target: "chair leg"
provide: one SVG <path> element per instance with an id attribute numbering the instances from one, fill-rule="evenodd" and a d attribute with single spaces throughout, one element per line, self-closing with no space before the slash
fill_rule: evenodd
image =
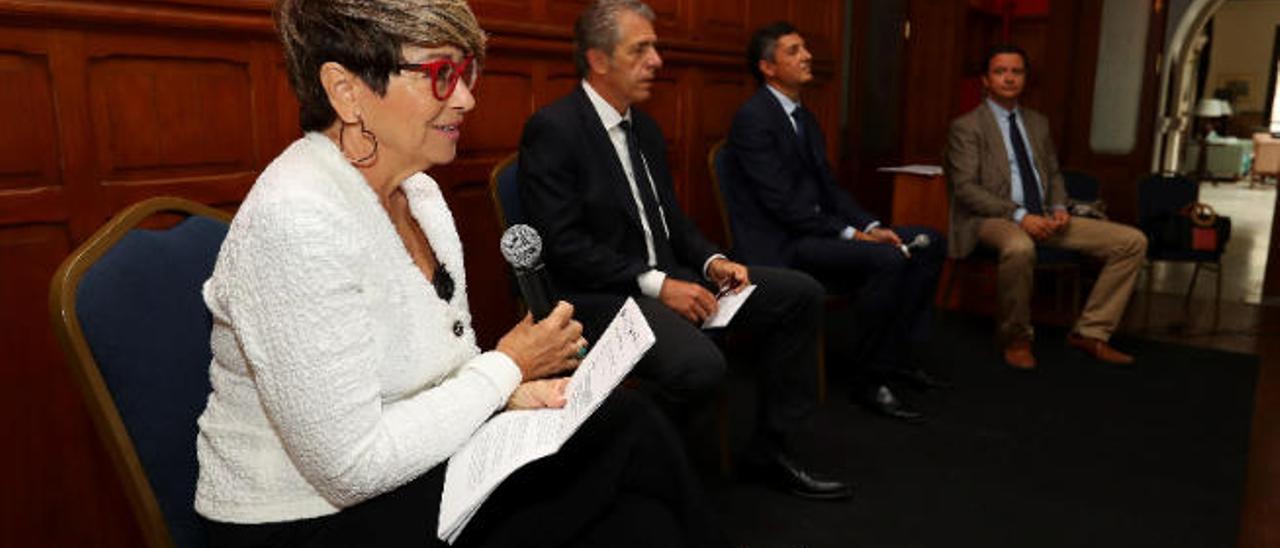
<path id="1" fill-rule="evenodd" d="M 1189 310 L 1194 290 L 1200 269 L 1201 264 L 1197 262 L 1194 267 L 1193 272 L 1184 300 L 1184 310 Z"/>
<path id="2" fill-rule="evenodd" d="M 1215 290 L 1215 297 L 1213 321 L 1213 329 L 1216 333 L 1219 327 L 1223 273 L 1223 265 L 1220 260 L 1214 269 L 1216 273 Z"/>

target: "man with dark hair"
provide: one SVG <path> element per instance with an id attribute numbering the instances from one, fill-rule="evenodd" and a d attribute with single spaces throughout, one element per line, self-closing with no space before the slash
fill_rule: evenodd
<path id="1" fill-rule="evenodd" d="M 538 111 L 525 125 L 519 156 L 519 188 L 525 211 L 546 242 L 544 255 L 562 297 L 574 304 L 590 338 L 600 332 L 627 296 L 636 300 L 658 341 L 634 370 L 636 375 L 652 382 L 655 394 L 670 407 L 682 408 L 707 399 L 722 383 L 726 367 L 724 355 L 699 326 L 718 309 L 715 291 L 737 291 L 753 283 L 757 285 L 728 328 L 748 333 L 759 374 L 759 412 L 750 452 L 741 467 L 798 495 L 820 499 L 847 498 L 852 490 L 842 482 L 821 479 L 800 468 L 790 457 L 787 440 L 813 408 L 813 371 L 817 356 L 817 334 L 821 321 L 822 287 L 801 273 L 769 268 L 748 268 L 721 255 L 699 232 L 677 203 L 665 154 L 665 140 L 655 120 L 632 106 L 649 98 L 655 73 L 661 66 L 650 8 L 637 0 L 602 0 L 592 3 L 575 25 L 575 58 L 584 80 L 571 94 Z"/>
<path id="2" fill-rule="evenodd" d="M 977 108 L 952 121 L 945 153 L 945 168 L 952 194 L 950 255 L 959 258 L 968 255 L 979 243 L 998 252 L 997 283 L 999 298 L 998 321 L 1005 363 L 1018 369 L 1032 369 L 1037 364 L 1031 349 L 1030 303 L 1037 245 L 1075 250 L 1106 262 L 1068 339 L 1068 343 L 1102 362 L 1129 364 L 1134 358 L 1113 348 L 1108 341 L 1122 317 L 1145 254 L 1146 240 L 1141 232 L 1129 226 L 1069 215 L 1066 206 L 1066 192 L 1045 116 L 1018 104 L 1025 86 L 1028 65 L 1026 52 L 1016 46 L 1004 45 L 990 49 L 981 79 L 988 97 Z"/>
<path id="3" fill-rule="evenodd" d="M 896 376 L 926 387 L 940 387 L 941 383 L 909 362 L 909 349 L 927 340 L 934 293 L 943 257 L 942 236 L 927 228 L 913 227 L 888 228 L 863 209 L 837 184 L 826 158 L 825 141 L 815 117 L 801 105 L 801 91 L 813 79 L 810 54 L 800 33 L 790 23 L 778 22 L 759 29 L 750 40 L 747 52 L 748 66 L 761 85 L 759 91 L 742 106 L 735 117 L 728 138 L 731 156 L 728 175 L 723 180 L 735 231 L 735 251 L 746 261 L 801 269 L 823 281 L 831 291 L 853 293 L 857 325 L 852 341 L 856 371 L 853 376 L 854 399 L 873 411 L 913 423 L 924 418 L 896 397 L 886 382 Z M 931 243 L 908 249 L 903 243 L 927 240 Z"/>

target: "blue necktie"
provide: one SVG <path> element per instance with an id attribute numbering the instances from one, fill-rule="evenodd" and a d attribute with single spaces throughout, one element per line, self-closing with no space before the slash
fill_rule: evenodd
<path id="1" fill-rule="evenodd" d="M 1010 139 L 1020 174 L 1020 178 L 1023 191 L 1023 206 L 1029 213 L 1043 215 L 1042 201 L 1036 173 L 1030 161 L 1029 156 L 1018 125 L 1015 112 L 1010 112 L 1008 118 L 1010 129 Z"/>

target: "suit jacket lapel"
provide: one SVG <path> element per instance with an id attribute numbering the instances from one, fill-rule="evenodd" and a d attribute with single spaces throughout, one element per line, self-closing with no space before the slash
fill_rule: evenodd
<path id="1" fill-rule="evenodd" d="M 980 106 L 983 115 L 978 116 L 982 135 L 988 146 L 988 161 L 995 165 L 1000 175 L 999 181 L 988 182 L 988 186 L 995 186 L 999 188 L 991 188 L 1002 196 L 1007 197 L 1011 196 L 1011 186 L 1012 176 L 1008 158 L 1009 152 L 1006 148 L 1002 132 L 995 118 L 996 115 L 984 101 Z"/>
<path id="2" fill-rule="evenodd" d="M 592 149 L 590 153 L 601 162 L 609 163 L 609 171 L 612 175 L 611 181 L 602 181 L 598 183 L 609 185 L 634 224 L 640 225 L 639 213 L 629 183 L 617 152 L 599 116 L 584 89 L 578 85 L 574 93 L 581 121 L 589 137 L 588 141 Z M 636 169 L 643 169 L 642 165 Z"/>
<path id="3" fill-rule="evenodd" d="M 781 103 L 765 85 L 757 92 L 765 96 L 772 124 L 785 135 L 784 140 L 793 148 L 790 152 L 806 165 L 809 160 L 805 155 L 805 150 L 808 144 L 801 142 L 792 122 L 792 117 L 788 115 Z"/>

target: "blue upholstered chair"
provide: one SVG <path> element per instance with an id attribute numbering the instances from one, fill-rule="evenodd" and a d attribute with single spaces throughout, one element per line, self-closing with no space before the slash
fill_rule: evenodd
<path id="1" fill-rule="evenodd" d="M 201 287 L 210 274 L 228 227 L 230 214 L 178 198 L 152 198 L 125 209 L 76 249 L 57 270 L 50 289 L 50 310 L 56 334 L 81 388 L 91 415 L 125 489 L 148 547 L 204 547 L 204 530 L 192 507 L 198 470 L 195 451 L 198 418 L 210 392 L 209 378 L 211 317 L 202 300 Z M 172 220 L 175 213 L 184 219 L 166 230 L 139 229 L 140 222 L 156 217 L 153 221 Z"/>
<path id="2" fill-rule="evenodd" d="M 517 181 L 518 153 L 512 153 L 495 165 L 490 174 L 490 192 L 500 226 L 503 231 L 509 226 L 526 222 L 518 190 Z"/>

